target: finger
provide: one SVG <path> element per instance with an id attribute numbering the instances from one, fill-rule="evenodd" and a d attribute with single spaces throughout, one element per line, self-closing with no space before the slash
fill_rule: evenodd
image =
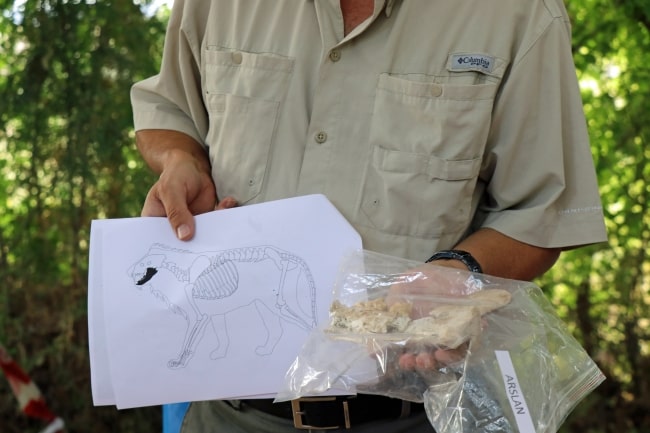
<path id="1" fill-rule="evenodd" d="M 416 354 L 409 352 L 400 355 L 398 362 L 399 368 L 405 371 L 410 371 L 415 370 L 416 366 Z"/>
<path id="2" fill-rule="evenodd" d="M 237 200 L 233 197 L 232 196 L 228 196 L 218 202 L 215 207 L 215 210 L 220 210 L 233 208 L 238 206 L 238 204 Z"/>
<path id="3" fill-rule="evenodd" d="M 461 347 L 457 349 L 439 349 L 433 352 L 434 359 L 441 364 L 448 365 L 458 362 L 464 359 L 467 352 L 465 347 Z"/>
<path id="4" fill-rule="evenodd" d="M 426 370 L 432 370 L 437 368 L 437 362 L 435 357 L 432 352 L 425 351 L 418 353 L 415 357 L 415 363 L 417 369 Z"/>

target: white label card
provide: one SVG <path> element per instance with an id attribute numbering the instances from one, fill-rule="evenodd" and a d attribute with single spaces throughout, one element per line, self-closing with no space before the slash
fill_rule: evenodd
<path id="1" fill-rule="evenodd" d="M 500 350 L 495 352 L 496 357 L 503 379 L 506 394 L 510 403 L 520 433 L 536 433 L 534 425 L 527 405 L 509 352 Z"/>

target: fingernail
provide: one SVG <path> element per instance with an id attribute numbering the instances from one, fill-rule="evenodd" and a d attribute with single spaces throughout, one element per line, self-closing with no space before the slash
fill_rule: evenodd
<path id="1" fill-rule="evenodd" d="M 190 234 L 190 227 L 184 224 L 177 228 L 177 237 L 181 240 L 183 240 L 187 238 Z"/>

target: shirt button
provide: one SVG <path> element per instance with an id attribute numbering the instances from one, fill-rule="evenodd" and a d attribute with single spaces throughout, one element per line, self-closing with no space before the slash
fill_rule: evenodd
<path id="1" fill-rule="evenodd" d="M 431 95 L 434 97 L 438 97 L 442 95 L 443 91 L 443 90 L 442 86 L 438 85 L 433 85 L 431 88 Z"/>
<path id="2" fill-rule="evenodd" d="M 242 63 L 243 57 L 241 52 L 233 52 L 231 56 L 232 63 L 238 65 Z"/>
<path id="3" fill-rule="evenodd" d="M 314 135 L 314 139 L 317 143 L 321 144 L 327 141 L 327 133 L 323 131 L 319 131 Z"/>
<path id="4" fill-rule="evenodd" d="M 341 53 L 340 50 L 336 49 L 330 50 L 329 57 L 332 62 L 337 62 L 339 61 L 341 57 Z"/>

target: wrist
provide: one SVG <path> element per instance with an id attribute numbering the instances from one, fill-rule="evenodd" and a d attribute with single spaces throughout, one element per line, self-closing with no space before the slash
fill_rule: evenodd
<path id="1" fill-rule="evenodd" d="M 206 151 L 204 147 L 192 137 L 179 131 L 159 129 L 145 129 L 136 132 L 136 143 L 139 150 L 147 163 L 154 172 L 161 173 L 171 165 L 190 162 L 200 171 L 209 175 L 211 172 L 210 162 Z"/>
<path id="2" fill-rule="evenodd" d="M 173 148 L 167 150 L 162 157 L 161 160 L 162 171 L 169 166 L 185 164 L 188 163 L 194 165 L 198 171 L 206 174 L 211 175 L 211 169 L 209 161 L 207 157 L 204 153 L 198 153 L 195 151 L 182 148 Z"/>

